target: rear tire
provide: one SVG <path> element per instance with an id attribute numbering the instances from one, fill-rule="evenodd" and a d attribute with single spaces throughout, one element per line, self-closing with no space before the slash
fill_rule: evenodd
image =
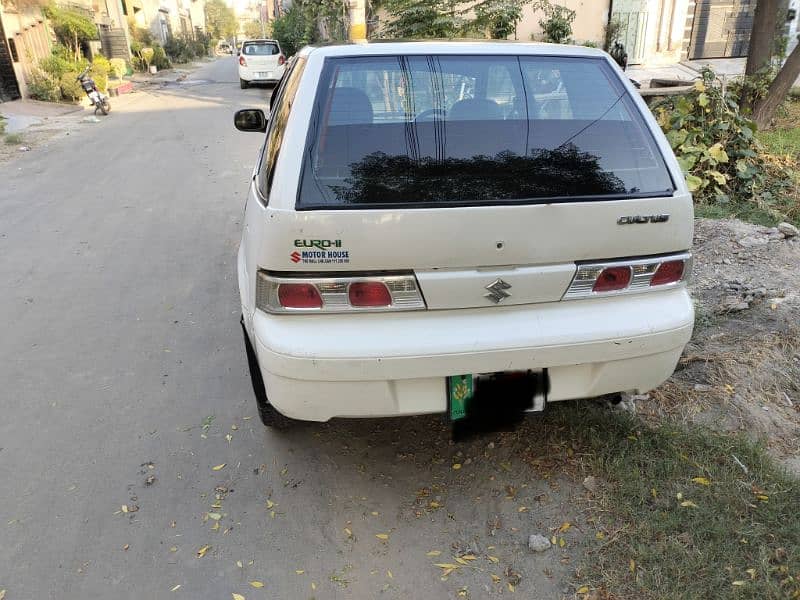
<path id="1" fill-rule="evenodd" d="M 297 422 L 281 413 L 269 403 L 256 354 L 253 348 L 245 328 L 242 319 L 242 328 L 250 375 L 252 385 L 255 396 L 260 419 L 265 426 L 279 430 L 286 430 L 294 426 Z"/>
<path id="2" fill-rule="evenodd" d="M 110 106 L 110 102 L 106 99 L 105 99 L 100 102 L 99 108 L 103 115 L 107 115 L 110 111 L 111 107 Z"/>
<path id="3" fill-rule="evenodd" d="M 248 82 L 240 78 L 240 89 L 247 89 L 249 85 Z"/>

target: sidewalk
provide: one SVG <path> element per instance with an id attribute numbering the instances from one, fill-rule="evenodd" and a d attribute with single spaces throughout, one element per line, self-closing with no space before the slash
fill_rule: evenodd
<path id="1" fill-rule="evenodd" d="M 34 125 L 40 124 L 47 120 L 83 111 L 84 107 L 78 104 L 67 104 L 44 102 L 26 99 L 0 103 L 0 113 L 6 120 L 6 133 L 16 133 Z"/>

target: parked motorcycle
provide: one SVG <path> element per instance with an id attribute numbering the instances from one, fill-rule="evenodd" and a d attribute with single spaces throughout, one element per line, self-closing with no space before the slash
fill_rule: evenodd
<path id="1" fill-rule="evenodd" d="M 80 82 L 83 89 L 95 107 L 95 114 L 99 110 L 103 115 L 107 115 L 111 108 L 108 97 L 99 91 L 94 81 L 89 75 L 90 66 L 86 68 L 83 72 L 79 74 L 76 80 Z"/>

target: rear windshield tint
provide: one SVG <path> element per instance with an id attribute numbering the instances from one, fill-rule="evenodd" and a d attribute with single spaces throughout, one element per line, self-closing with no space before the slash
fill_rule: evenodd
<path id="1" fill-rule="evenodd" d="M 580 58 L 448 55 L 359 57 L 326 59 L 305 153 L 298 208 L 456 205 L 593 198 L 611 198 L 671 194 L 674 187 L 661 156 L 634 103 L 603 59 Z"/>
<path id="2" fill-rule="evenodd" d="M 249 42 L 244 44 L 242 52 L 247 56 L 267 56 L 279 54 L 279 47 L 273 42 Z"/>

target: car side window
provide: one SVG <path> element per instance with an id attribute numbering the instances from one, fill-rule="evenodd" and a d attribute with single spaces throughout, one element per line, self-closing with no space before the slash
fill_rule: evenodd
<path id="1" fill-rule="evenodd" d="M 265 201 L 267 200 L 271 186 L 275 167 L 284 135 L 287 122 L 305 64 L 305 59 L 298 59 L 285 75 L 281 82 L 275 89 L 276 99 L 271 105 L 270 117 L 262 159 L 257 177 L 258 190 Z"/>

